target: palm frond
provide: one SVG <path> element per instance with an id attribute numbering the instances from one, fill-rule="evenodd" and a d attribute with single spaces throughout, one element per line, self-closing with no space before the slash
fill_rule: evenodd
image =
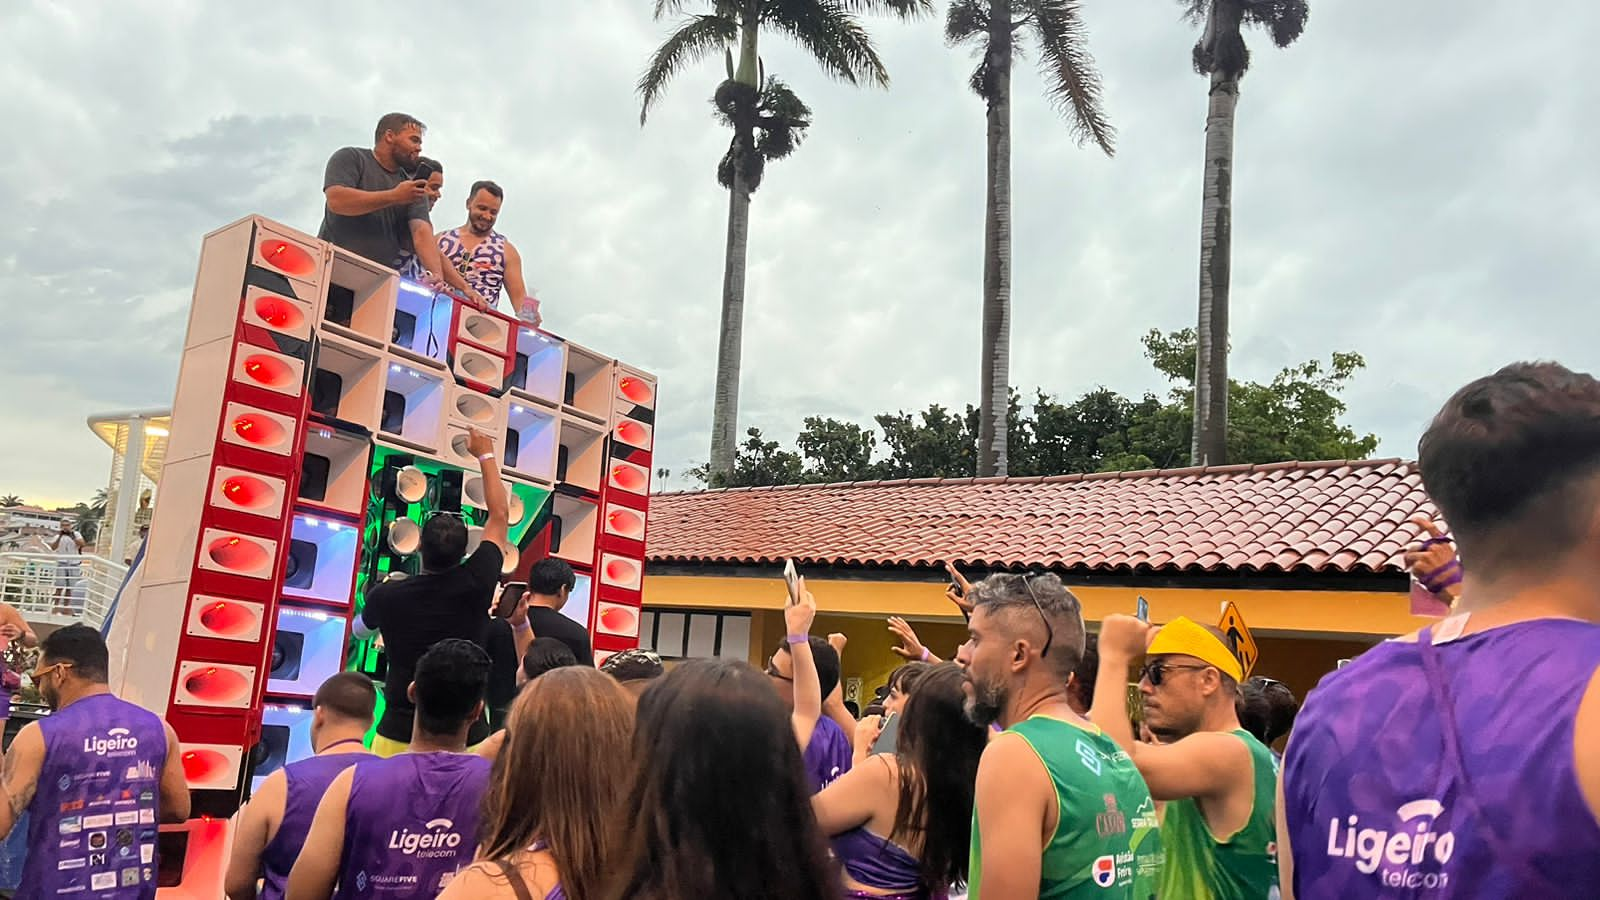
<path id="1" fill-rule="evenodd" d="M 934 12 L 933 0 L 839 0 L 840 5 L 849 13 L 887 14 L 903 20 L 915 19 Z"/>
<path id="2" fill-rule="evenodd" d="M 767 80 L 761 95 L 758 111 L 761 135 L 755 148 L 765 160 L 778 160 L 788 156 L 803 143 L 812 115 L 810 108 L 783 82 L 774 76 Z"/>
<path id="3" fill-rule="evenodd" d="M 682 13 L 684 5 L 683 0 L 655 0 L 653 16 L 657 21 L 668 15 L 678 15 Z M 734 20 L 738 19 L 739 7 L 737 0 L 712 0 L 713 14 Z"/>
<path id="4" fill-rule="evenodd" d="M 988 3 L 979 4 L 978 0 L 952 0 L 948 8 L 945 27 L 945 36 L 948 43 L 954 45 L 987 33 L 989 26 Z"/>
<path id="5" fill-rule="evenodd" d="M 810 53 L 829 75 L 851 84 L 867 81 L 880 86 L 888 86 L 888 74 L 866 31 L 854 15 L 838 0 L 810 0 L 806 3 L 787 0 L 767 0 L 762 11 L 762 23 L 788 36 Z"/>
<path id="6" fill-rule="evenodd" d="M 1092 141 L 1108 155 L 1114 155 L 1114 131 L 1101 105 L 1102 83 L 1087 45 L 1087 28 L 1080 14 L 1078 0 L 1038 0 L 1031 23 L 1040 45 L 1040 67 L 1047 85 L 1047 94 L 1058 111 L 1067 119 L 1080 143 Z"/>
<path id="7" fill-rule="evenodd" d="M 1215 0 L 1178 0 L 1179 5 L 1183 8 L 1181 19 L 1192 24 L 1198 24 L 1203 23 Z"/>
<path id="8" fill-rule="evenodd" d="M 712 15 L 699 15 L 687 20 L 658 48 L 636 86 L 642 100 L 640 120 L 642 126 L 651 108 L 660 97 L 668 81 L 681 70 L 738 39 L 738 27 L 735 21 L 727 17 Z"/>
<path id="9" fill-rule="evenodd" d="M 1280 48 L 1286 48 L 1303 34 L 1309 18 L 1309 6 L 1307 0 L 1254 0 L 1245 7 L 1244 18 L 1246 22 L 1262 26 L 1270 32 L 1274 44 Z"/>

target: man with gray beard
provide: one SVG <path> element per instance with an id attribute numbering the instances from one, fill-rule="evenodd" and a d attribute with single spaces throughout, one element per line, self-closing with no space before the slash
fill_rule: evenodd
<path id="1" fill-rule="evenodd" d="M 1095 726 L 1073 710 L 1067 695 L 1067 682 L 1085 653 L 1085 633 L 1080 604 L 1056 576 L 999 574 L 974 586 L 968 639 L 957 656 L 966 669 L 966 714 L 977 724 L 1004 727 L 983 752 L 977 776 L 971 847 L 969 900 L 1013 900 L 1069 897 L 1152 898 L 1163 858 L 1158 823 L 1150 793 L 1129 755 Z"/>

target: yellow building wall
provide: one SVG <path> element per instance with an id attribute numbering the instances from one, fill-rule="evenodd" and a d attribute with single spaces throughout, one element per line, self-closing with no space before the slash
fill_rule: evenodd
<path id="1" fill-rule="evenodd" d="M 1283 680 L 1300 698 L 1342 659 L 1352 658 L 1381 638 L 1417 630 L 1431 620 L 1410 616 L 1405 593 L 1072 586 L 1091 628 L 1108 614 L 1133 612 L 1140 594 L 1150 602 L 1152 621 L 1167 621 L 1180 615 L 1215 623 L 1223 601 L 1235 602 L 1259 644 L 1260 659 L 1253 673 Z M 895 645 L 884 620 L 891 614 L 910 620 L 924 643 L 936 654 L 949 659 L 966 637 L 964 621 L 944 596 L 942 585 L 926 582 L 808 580 L 820 608 L 813 634 L 844 633 L 849 639 L 842 666 L 844 678 L 860 677 L 864 702 L 902 661 L 890 648 Z M 782 613 L 784 587 L 780 579 L 701 576 L 648 576 L 644 585 L 644 605 L 653 609 L 741 610 L 752 613 L 750 662 L 762 668 L 785 634 Z"/>

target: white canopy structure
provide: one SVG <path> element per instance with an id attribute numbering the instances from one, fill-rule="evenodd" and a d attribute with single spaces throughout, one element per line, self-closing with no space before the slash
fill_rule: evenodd
<path id="1" fill-rule="evenodd" d="M 161 468 L 164 461 L 170 424 L 170 409 L 151 408 L 98 414 L 88 417 L 89 428 L 112 449 L 114 455 L 108 484 L 106 513 L 95 543 L 95 553 L 120 563 L 131 556 L 138 543 L 138 528 L 149 523 Z"/>

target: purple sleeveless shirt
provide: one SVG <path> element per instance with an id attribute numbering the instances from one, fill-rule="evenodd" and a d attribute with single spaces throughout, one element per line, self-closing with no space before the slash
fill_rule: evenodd
<path id="1" fill-rule="evenodd" d="M 263 850 L 261 860 L 263 887 L 258 896 L 263 900 L 281 900 L 285 895 L 289 875 L 307 836 L 317 807 L 327 788 L 336 777 L 348 768 L 365 765 L 380 759 L 372 754 L 357 752 L 314 756 L 288 764 L 283 769 L 286 782 L 284 808 L 280 824 L 272 839 Z"/>
<path id="2" fill-rule="evenodd" d="M 156 896 L 158 798 L 160 778 L 167 756 L 166 730 L 159 716 L 108 693 L 86 697 L 37 722 L 47 747 L 35 794 L 29 806 L 28 855 L 17 896 L 30 898 L 81 897 L 103 900 L 145 900 Z"/>
<path id="3" fill-rule="evenodd" d="M 1384 897 L 1427 898 L 1593 897 L 1600 888 L 1600 825 L 1581 794 L 1574 767 L 1574 719 L 1587 685 L 1600 665 L 1600 627 L 1574 620 L 1541 619 L 1504 626 L 1434 645 L 1428 629 L 1414 643 L 1384 642 L 1322 680 L 1298 715 L 1283 770 L 1286 822 L 1293 850 L 1295 893 L 1302 898 Z"/>
<path id="4" fill-rule="evenodd" d="M 803 762 L 809 777 L 813 793 L 818 792 L 850 769 L 852 762 L 852 749 L 850 739 L 836 722 L 824 715 L 818 721 L 810 740 L 803 753 Z"/>
<path id="5" fill-rule="evenodd" d="M 491 764 L 479 756 L 462 753 L 406 753 L 362 766 L 355 771 L 349 799 L 336 900 L 435 897 L 460 870 L 472 862 L 477 848 L 480 803 L 489 779 Z"/>

